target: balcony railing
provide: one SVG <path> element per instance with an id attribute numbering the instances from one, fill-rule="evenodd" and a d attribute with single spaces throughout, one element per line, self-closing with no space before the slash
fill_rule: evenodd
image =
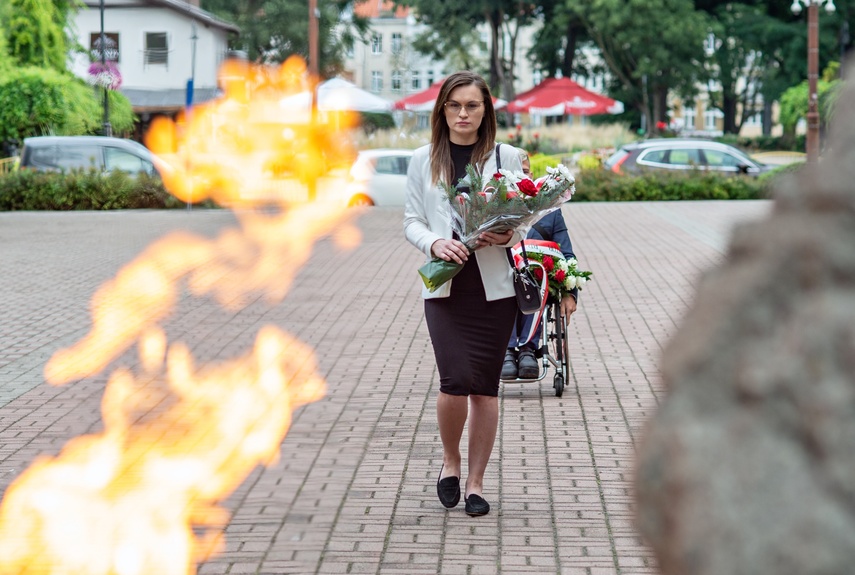
<path id="1" fill-rule="evenodd" d="M 19 159 L 18 157 L 12 157 L 8 158 L 0 159 L 0 175 L 9 173 L 13 171 Z"/>
<path id="2" fill-rule="evenodd" d="M 147 49 L 143 51 L 144 66 L 155 65 L 164 65 L 168 67 L 170 49 L 162 48 L 153 48 L 151 49 Z"/>

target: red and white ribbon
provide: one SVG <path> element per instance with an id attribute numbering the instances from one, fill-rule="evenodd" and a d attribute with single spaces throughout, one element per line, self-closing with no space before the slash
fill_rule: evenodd
<path id="1" fill-rule="evenodd" d="M 544 313 L 547 300 L 548 280 L 548 274 L 546 269 L 539 261 L 532 259 L 528 259 L 528 264 L 530 268 L 539 267 L 542 271 L 539 288 L 541 299 L 541 305 L 539 310 L 535 313 L 528 333 L 524 341 L 518 345 L 523 345 L 531 341 L 537 332 Z M 532 251 L 542 253 L 546 255 L 563 258 L 557 243 L 538 240 L 525 240 L 526 253 Z M 522 255 L 522 245 L 520 243 L 511 248 L 511 251 L 515 266 L 520 270 L 525 264 Z M 554 256 L 554 251 L 557 251 L 558 256 Z"/>

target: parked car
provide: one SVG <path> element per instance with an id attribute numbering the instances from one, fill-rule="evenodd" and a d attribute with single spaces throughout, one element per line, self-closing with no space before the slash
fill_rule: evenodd
<path id="1" fill-rule="evenodd" d="M 651 139 L 624 145 L 605 161 L 604 167 L 616 173 L 638 173 L 645 170 L 708 170 L 724 173 L 756 176 L 773 168 L 749 158 L 744 152 L 732 146 L 712 141 L 700 139 L 687 139 L 664 138 Z"/>
<path id="2" fill-rule="evenodd" d="M 408 166 L 413 154 L 413 150 L 397 149 L 374 149 L 360 151 L 348 175 L 348 182 L 345 193 L 349 206 L 402 206 L 405 202 L 407 171 Z"/>
<path id="3" fill-rule="evenodd" d="M 100 171 L 120 170 L 130 173 L 144 172 L 151 175 L 160 174 L 167 166 L 155 156 L 143 145 L 131 140 L 110 137 L 94 136 L 43 136 L 25 138 L 19 167 L 41 171 L 64 171 L 93 168 Z"/>

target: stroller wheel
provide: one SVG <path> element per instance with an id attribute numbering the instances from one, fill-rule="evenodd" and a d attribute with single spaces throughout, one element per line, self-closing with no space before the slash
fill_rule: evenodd
<path id="1" fill-rule="evenodd" d="M 556 397 L 561 397 L 563 393 L 565 383 L 564 382 L 564 378 L 561 373 L 557 373 L 554 377 L 553 384 L 555 391 Z"/>

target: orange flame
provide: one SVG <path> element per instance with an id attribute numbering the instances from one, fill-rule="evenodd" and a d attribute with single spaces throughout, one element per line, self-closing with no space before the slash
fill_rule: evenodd
<path id="1" fill-rule="evenodd" d="M 40 457 L 8 488 L 0 508 L 0 573 L 115 575 L 189 574 L 197 562 L 222 547 L 219 534 L 229 515 L 216 505 L 242 482 L 255 466 L 274 462 L 295 408 L 322 397 L 325 383 L 317 373 L 313 351 L 272 326 L 259 332 L 252 352 L 245 357 L 197 367 L 185 344 L 169 344 L 160 324 L 174 309 L 183 280 L 193 296 L 211 296 L 223 307 L 237 311 L 261 293 L 273 304 L 284 297 L 317 238 L 334 232 L 341 247 L 352 248 L 359 240 L 359 233 L 347 220 L 344 208 L 333 204 L 296 204 L 294 194 L 276 197 L 280 210 L 237 211 L 240 228 L 228 229 L 212 240 L 187 233 L 174 233 L 154 243 L 92 296 L 93 329 L 72 347 L 56 352 L 44 369 L 47 381 L 59 385 L 101 372 L 119 355 L 136 344 L 141 374 L 121 368 L 111 373 L 102 403 L 104 432 L 71 440 L 57 457 Z M 160 122 L 146 140 L 156 152 L 176 151 L 163 179 L 175 196 L 194 201 L 209 198 L 221 204 L 247 207 L 269 192 L 272 178 L 292 192 L 328 173 L 332 165 L 351 157 L 337 128 L 349 126 L 346 117 L 333 118 L 335 126 L 314 121 L 289 130 L 259 113 L 307 86 L 304 64 L 291 59 L 277 71 L 230 62 L 221 72 L 227 98 L 208 107 L 197 108 L 179 124 Z M 137 392 L 154 381 L 167 383 L 173 400 L 167 411 L 148 422 L 135 417 Z"/>

